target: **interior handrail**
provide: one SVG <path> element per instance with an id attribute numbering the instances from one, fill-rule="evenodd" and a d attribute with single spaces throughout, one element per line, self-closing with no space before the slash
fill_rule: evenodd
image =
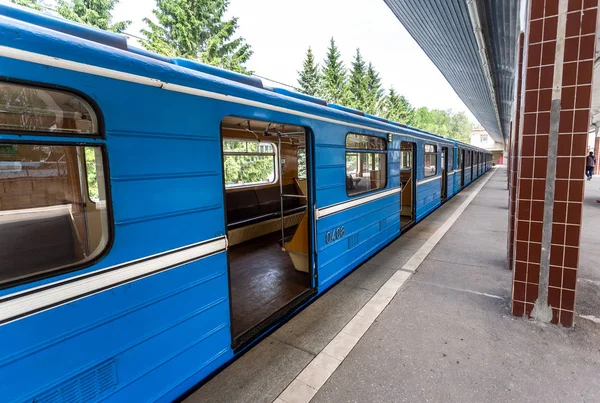
<path id="1" fill-rule="evenodd" d="M 283 197 L 297 198 L 301 198 L 305 199 L 308 197 L 303 195 L 286 194 L 282 194 L 280 195 L 283 199 Z"/>

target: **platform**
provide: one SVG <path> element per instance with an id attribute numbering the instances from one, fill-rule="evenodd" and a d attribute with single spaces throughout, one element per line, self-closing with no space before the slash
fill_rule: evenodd
<path id="1" fill-rule="evenodd" d="M 510 316 L 511 273 L 506 266 L 507 198 L 505 169 L 497 168 L 474 183 L 355 271 L 312 304 L 187 398 L 185 402 L 307 402 L 498 401 L 600 401 L 597 381 L 600 370 L 600 275 L 600 203 L 600 178 L 587 182 L 577 307 L 578 315 L 574 329 L 542 324 Z"/>

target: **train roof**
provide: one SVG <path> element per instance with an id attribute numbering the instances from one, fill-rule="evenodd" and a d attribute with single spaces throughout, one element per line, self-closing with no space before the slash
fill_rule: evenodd
<path id="1" fill-rule="evenodd" d="M 94 66 L 119 72 L 125 75 L 137 75 L 150 80 L 160 80 L 161 85 L 154 86 L 165 87 L 161 84 L 181 85 L 201 91 L 207 85 L 221 94 L 226 96 L 260 101 L 277 106 L 284 106 L 327 118 L 338 118 L 348 123 L 359 124 L 381 131 L 410 135 L 453 144 L 464 148 L 489 151 L 419 129 L 337 104 L 331 104 L 322 99 L 281 88 L 272 88 L 265 86 L 259 78 L 238 73 L 186 59 L 163 56 L 128 44 L 126 36 L 45 14 L 23 7 L 10 4 L 0 4 L 0 30 L 4 32 L 0 39 L 0 46 L 4 48 L 14 48 L 56 58 L 68 55 L 68 60 L 90 67 L 89 72 L 94 75 Z M 6 56 L 4 52 L 0 51 L 0 56 Z"/>

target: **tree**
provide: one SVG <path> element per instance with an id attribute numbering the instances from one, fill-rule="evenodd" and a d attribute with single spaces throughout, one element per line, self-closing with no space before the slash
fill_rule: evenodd
<path id="1" fill-rule="evenodd" d="M 469 142 L 469 135 L 473 126 L 464 112 L 454 113 L 450 110 L 445 111 L 437 109 L 429 110 L 425 106 L 414 111 L 412 122 L 412 126 L 426 131 L 465 142 Z"/>
<path id="2" fill-rule="evenodd" d="M 413 109 L 407 99 L 403 96 L 398 94 L 392 86 L 389 92 L 388 96 L 385 98 L 383 110 L 383 117 L 389 120 L 403 124 L 412 125 L 413 115 Z"/>
<path id="3" fill-rule="evenodd" d="M 257 154 L 273 152 L 272 145 L 263 143 L 240 141 L 226 141 L 224 144 L 225 151 L 224 162 L 225 184 L 230 186 L 257 183 L 265 183 L 273 180 L 275 173 L 274 169 L 275 163 L 273 155 L 255 155 Z M 254 155 L 248 155 L 245 153 L 256 154 Z"/>
<path id="4" fill-rule="evenodd" d="M 340 53 L 332 36 L 324 63 L 322 82 L 323 95 L 328 102 L 336 103 L 340 104 L 345 103 L 346 75 L 346 70 L 341 59 Z"/>
<path id="5" fill-rule="evenodd" d="M 382 87 L 381 80 L 378 73 L 370 62 L 367 69 L 366 83 L 367 81 L 367 90 L 365 102 L 365 107 L 364 111 L 368 113 L 373 115 L 377 115 L 381 112 L 382 108 L 382 103 L 384 91 Z"/>
<path id="6" fill-rule="evenodd" d="M 368 84 L 367 79 L 367 67 L 358 47 L 353 61 L 348 84 L 348 106 L 363 111 L 366 109 L 367 89 Z"/>
<path id="7" fill-rule="evenodd" d="M 212 65 L 247 74 L 250 73 L 244 65 L 249 59 L 253 53 L 250 47 L 242 37 L 232 38 L 238 27 L 238 20 L 234 17 L 228 20 L 223 19 L 229 4 L 229 0 L 156 0 L 157 7 L 152 11 L 158 22 L 154 22 L 148 18 L 143 19 L 149 28 L 141 31 L 148 40 L 142 44 L 149 50 L 170 56 L 174 56 L 197 60 Z"/>
<path id="8" fill-rule="evenodd" d="M 457 140 L 469 143 L 470 139 L 470 134 L 473 129 L 473 123 L 470 122 L 467 116 L 464 112 L 452 113 L 450 117 L 449 127 L 450 137 Z"/>
<path id="9" fill-rule="evenodd" d="M 306 57 L 303 63 L 303 70 L 298 72 L 300 76 L 298 80 L 299 88 L 300 92 L 312 96 L 316 96 L 320 94 L 320 83 L 319 66 L 315 62 L 314 55 L 310 46 L 307 51 Z"/>
<path id="10" fill-rule="evenodd" d="M 119 0 L 58 0 L 57 7 L 57 12 L 63 17 L 70 20 L 89 25 L 105 30 L 122 33 L 131 23 L 131 21 L 120 21 L 113 24 L 111 12 Z"/>
<path id="11" fill-rule="evenodd" d="M 23 6 L 27 7 L 40 11 L 43 9 L 44 5 L 42 1 L 38 0 L 11 0 L 12 3 Z"/>

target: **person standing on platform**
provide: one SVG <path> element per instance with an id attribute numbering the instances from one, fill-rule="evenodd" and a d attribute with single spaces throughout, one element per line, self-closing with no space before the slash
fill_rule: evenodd
<path id="1" fill-rule="evenodd" d="M 593 171 L 596 164 L 596 159 L 593 152 L 590 151 L 589 155 L 586 158 L 586 175 L 588 180 L 591 180 L 593 175 Z"/>

